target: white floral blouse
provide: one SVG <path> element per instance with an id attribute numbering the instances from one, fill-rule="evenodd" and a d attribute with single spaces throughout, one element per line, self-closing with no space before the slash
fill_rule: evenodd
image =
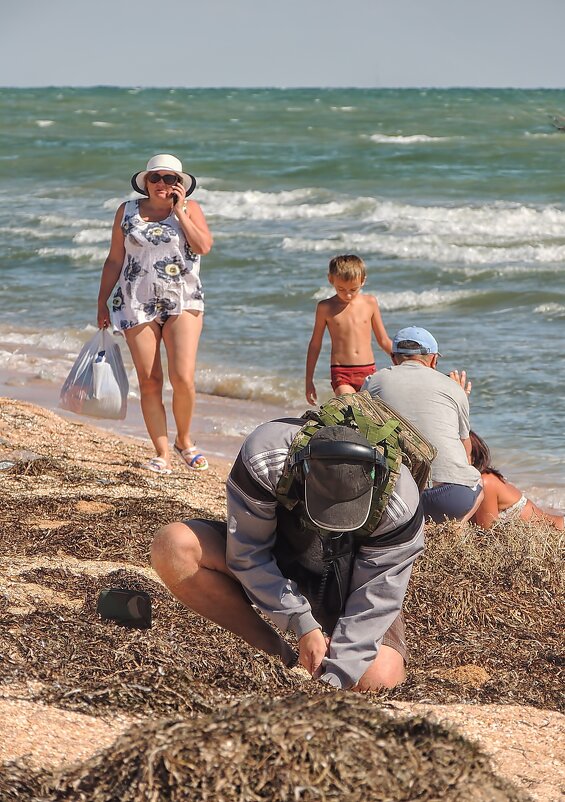
<path id="1" fill-rule="evenodd" d="M 173 212 L 165 220 L 158 222 L 147 222 L 142 219 L 139 212 L 139 200 L 131 200 L 126 202 L 121 226 L 124 234 L 125 252 L 124 264 L 112 299 L 111 314 L 114 330 L 121 331 L 155 319 L 162 324 L 172 315 L 176 315 L 187 309 L 204 311 L 204 296 L 199 276 L 200 266 L 200 256 L 192 251 L 178 220 Z"/>

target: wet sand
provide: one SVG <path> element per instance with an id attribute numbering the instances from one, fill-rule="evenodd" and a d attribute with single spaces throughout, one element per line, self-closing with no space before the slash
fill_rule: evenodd
<path id="1" fill-rule="evenodd" d="M 207 456 L 224 461 L 233 462 L 246 435 L 262 422 L 284 416 L 303 414 L 307 404 L 290 408 L 257 402 L 198 393 L 192 429 L 193 440 Z M 108 431 L 145 440 L 151 449 L 138 398 L 129 398 L 126 420 L 107 420 L 77 415 L 59 408 L 59 387 L 53 383 L 23 374 L 6 371 L 0 379 L 0 396 L 26 401 L 53 411 L 67 419 L 87 423 Z M 174 438 L 174 426 L 169 393 L 165 392 L 164 396 L 170 435 L 171 446 Z"/>

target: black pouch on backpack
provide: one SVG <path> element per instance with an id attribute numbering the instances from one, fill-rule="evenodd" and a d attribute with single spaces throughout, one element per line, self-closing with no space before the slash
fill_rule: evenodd
<path id="1" fill-rule="evenodd" d="M 97 612 L 104 620 L 113 620 L 127 627 L 145 629 L 151 627 L 151 600 L 149 594 L 143 591 L 113 588 L 101 591 L 98 599 Z"/>

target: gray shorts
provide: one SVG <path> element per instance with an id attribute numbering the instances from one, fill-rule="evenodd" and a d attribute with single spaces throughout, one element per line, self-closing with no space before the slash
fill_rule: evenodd
<path id="1" fill-rule="evenodd" d="M 447 519 L 461 520 L 474 506 L 483 489 L 481 483 L 477 483 L 473 488 L 459 484 L 443 483 L 423 491 L 421 497 L 425 518 L 441 524 Z"/>
<path id="2" fill-rule="evenodd" d="M 383 644 L 397 651 L 402 657 L 405 663 L 408 664 L 408 650 L 405 638 L 405 625 L 403 613 L 401 611 L 383 637 Z M 184 522 L 188 527 L 193 520 L 208 525 L 213 529 L 225 540 L 227 540 L 227 524 L 225 521 L 213 520 L 209 520 L 198 518 L 184 520 Z"/>

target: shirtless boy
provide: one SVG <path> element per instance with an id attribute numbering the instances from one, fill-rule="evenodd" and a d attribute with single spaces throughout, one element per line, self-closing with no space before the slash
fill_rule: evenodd
<path id="1" fill-rule="evenodd" d="M 390 356 L 392 344 L 382 321 L 376 296 L 362 294 L 361 290 L 366 280 L 366 269 L 363 260 L 357 256 L 348 254 L 334 257 L 329 264 L 328 280 L 337 293 L 330 298 L 317 304 L 314 327 L 307 354 L 305 387 L 307 401 L 314 406 L 317 402 L 317 395 L 313 380 L 314 372 L 319 355 L 326 325 L 329 331 L 331 340 L 331 384 L 336 395 L 358 392 L 365 378 L 376 370 L 371 341 L 372 330 L 381 349 Z"/>

